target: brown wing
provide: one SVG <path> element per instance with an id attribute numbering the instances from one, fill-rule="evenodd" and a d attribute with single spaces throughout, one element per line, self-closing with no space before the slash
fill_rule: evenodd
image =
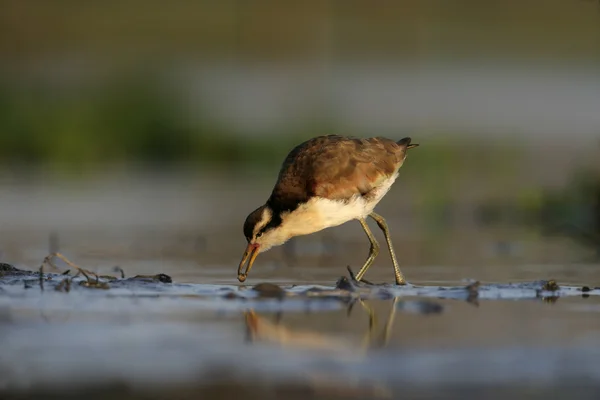
<path id="1" fill-rule="evenodd" d="M 392 175 L 396 170 L 400 162 L 400 148 L 394 141 L 383 138 L 370 138 L 368 139 L 349 139 L 341 141 L 338 145 L 326 150 L 319 159 L 314 160 L 312 186 L 314 195 L 331 199 L 347 199 L 356 194 L 366 195 L 381 183 L 383 179 Z"/>
<path id="2" fill-rule="evenodd" d="M 393 174 L 401 161 L 401 148 L 394 141 L 383 138 L 355 139 L 331 135 L 314 138 L 301 144 L 292 150 L 286 158 L 280 171 L 278 181 L 269 200 L 272 207 L 287 209 L 295 209 L 298 204 L 305 202 L 312 196 L 318 196 L 331 199 L 347 199 L 356 194 L 366 195 L 385 178 Z"/>

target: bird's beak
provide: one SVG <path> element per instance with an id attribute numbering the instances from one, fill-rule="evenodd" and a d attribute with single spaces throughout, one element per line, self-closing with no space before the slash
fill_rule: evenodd
<path id="1" fill-rule="evenodd" d="M 410 149 L 414 148 L 419 146 L 419 144 L 409 144 L 406 148 L 407 150 Z"/>
<path id="2" fill-rule="evenodd" d="M 238 268 L 238 279 L 240 282 L 244 282 L 247 276 L 251 269 L 256 257 L 259 253 L 259 249 L 260 245 L 249 243 L 244 253 L 241 261 Z M 248 265 L 243 273 L 242 270 L 249 257 Z"/>

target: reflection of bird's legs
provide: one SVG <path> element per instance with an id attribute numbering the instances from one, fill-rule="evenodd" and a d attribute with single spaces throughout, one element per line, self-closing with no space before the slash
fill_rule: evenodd
<path id="1" fill-rule="evenodd" d="M 369 328 L 363 340 L 362 347 L 364 351 L 369 347 L 374 338 L 376 329 L 377 321 L 376 313 L 373 308 L 366 304 L 363 300 L 359 299 L 361 305 L 369 315 Z M 377 346 L 384 347 L 388 345 L 396 315 L 399 298 L 395 297 L 392 303 L 392 307 L 390 311 L 383 330 L 381 339 L 377 345 Z"/>
<path id="2" fill-rule="evenodd" d="M 279 325 L 281 322 L 283 316 L 283 312 L 280 310 L 278 311 L 277 311 L 275 315 L 274 322 L 275 325 Z"/>
<path id="3" fill-rule="evenodd" d="M 385 326 L 383 334 L 382 346 L 384 347 L 388 345 L 389 339 L 392 329 L 395 318 L 397 306 L 397 302 L 399 301 L 399 297 L 395 297 L 392 304 L 392 308 L 391 309 L 387 320 Z"/>
<path id="4" fill-rule="evenodd" d="M 369 347 L 373 337 L 377 323 L 377 320 L 375 312 L 372 307 L 368 306 L 362 299 L 358 299 L 361 305 L 369 315 L 369 326 L 368 330 L 363 339 L 361 348 L 365 352 Z"/>

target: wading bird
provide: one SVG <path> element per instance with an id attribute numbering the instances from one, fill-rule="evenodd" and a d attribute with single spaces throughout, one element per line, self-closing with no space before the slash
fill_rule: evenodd
<path id="1" fill-rule="evenodd" d="M 330 135 L 314 138 L 300 144 L 288 154 L 281 167 L 277 181 L 267 202 L 249 214 L 244 224 L 243 231 L 248 243 L 238 269 L 238 280 L 244 283 L 258 254 L 284 243 L 293 237 L 309 234 L 356 219 L 360 222 L 371 244 L 368 258 L 355 277 L 360 281 L 379 253 L 379 246 L 365 219 L 370 216 L 383 231 L 393 264 L 396 283 L 400 285 L 406 283 L 397 261 L 385 219 L 373 210 L 393 184 L 409 150 L 419 145 L 411 143 L 411 138 L 407 137 L 397 141 L 381 137 L 362 139 Z M 247 260 L 247 268 L 243 270 Z"/>

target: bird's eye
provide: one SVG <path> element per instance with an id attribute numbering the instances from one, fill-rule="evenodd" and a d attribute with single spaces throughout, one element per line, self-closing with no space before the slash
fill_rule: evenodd
<path id="1" fill-rule="evenodd" d="M 263 232 L 259 232 L 256 234 L 256 238 L 260 238 L 263 234 Z"/>

